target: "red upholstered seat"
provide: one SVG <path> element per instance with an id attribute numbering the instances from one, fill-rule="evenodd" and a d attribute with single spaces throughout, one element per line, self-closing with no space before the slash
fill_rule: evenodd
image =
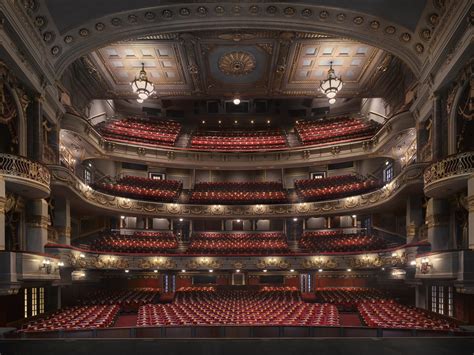
<path id="1" fill-rule="evenodd" d="M 102 234 L 91 241 L 89 245 L 89 249 L 98 251 L 109 252 L 138 253 L 156 253 L 174 250 L 178 247 L 178 242 L 173 232 L 167 231 L 144 231 L 142 232 L 136 232 L 132 235 L 126 235 L 115 233 L 110 233 Z"/>
<path id="2" fill-rule="evenodd" d="M 346 234 L 341 230 L 326 230 L 322 231 L 305 231 L 302 236 L 299 243 L 301 248 L 313 252 L 349 252 L 360 251 L 381 250 L 387 248 L 387 242 L 383 239 L 378 237 L 356 233 Z"/>

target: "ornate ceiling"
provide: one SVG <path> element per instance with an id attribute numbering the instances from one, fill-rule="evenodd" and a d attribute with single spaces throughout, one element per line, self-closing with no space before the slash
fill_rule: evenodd
<path id="1" fill-rule="evenodd" d="M 107 85 L 107 91 L 98 88 L 96 96 L 104 98 L 134 98 L 129 83 L 135 78 L 143 62 L 149 78 L 155 85 L 157 97 L 231 97 L 237 94 L 243 97 L 286 97 L 317 96 L 320 81 L 326 78 L 331 61 L 337 75 L 342 76 L 345 84 L 339 97 L 369 96 L 378 94 L 372 92 L 374 81 L 374 75 L 387 69 L 394 57 L 379 49 L 356 41 L 313 33 L 267 31 L 237 31 L 210 32 L 206 31 L 172 35 L 151 35 L 134 40 L 115 43 L 97 50 L 87 57 L 88 71 L 94 70 Z"/>

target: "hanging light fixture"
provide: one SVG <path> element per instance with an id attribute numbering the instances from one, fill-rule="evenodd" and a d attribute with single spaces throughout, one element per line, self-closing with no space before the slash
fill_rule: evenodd
<path id="1" fill-rule="evenodd" d="M 148 80 L 146 72 L 144 68 L 144 63 L 142 63 L 142 67 L 139 73 L 138 78 L 137 77 L 130 83 L 132 87 L 133 93 L 137 93 L 138 97 L 137 101 L 142 100 L 141 103 L 142 102 L 148 98 L 154 91 L 154 84 Z"/>
<path id="2" fill-rule="evenodd" d="M 343 83 L 341 78 L 336 76 L 335 72 L 332 66 L 333 62 L 331 60 L 330 64 L 330 68 L 328 71 L 328 78 L 320 82 L 320 90 L 325 94 L 328 99 L 334 99 L 335 97 L 337 93 L 341 90 Z M 334 103 L 336 101 L 335 100 L 332 102 Z"/>

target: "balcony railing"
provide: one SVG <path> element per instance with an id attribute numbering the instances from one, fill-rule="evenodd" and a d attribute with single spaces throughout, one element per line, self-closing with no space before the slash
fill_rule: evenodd
<path id="1" fill-rule="evenodd" d="M 425 187 L 428 185 L 436 182 L 443 179 L 455 176 L 467 175 L 473 173 L 474 173 L 474 152 L 466 152 L 456 155 L 450 156 L 433 164 L 426 169 L 424 173 L 424 181 Z"/>
<path id="2" fill-rule="evenodd" d="M 17 177 L 25 179 L 32 180 L 49 188 L 51 179 L 50 171 L 43 165 L 37 162 L 32 161 L 27 158 L 15 155 L 7 154 L 0 154 L 0 174 L 9 177 Z"/>

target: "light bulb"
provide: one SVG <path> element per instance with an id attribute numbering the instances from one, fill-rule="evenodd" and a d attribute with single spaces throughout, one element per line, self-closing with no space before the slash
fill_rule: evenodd
<path id="1" fill-rule="evenodd" d="M 239 105 L 241 101 L 239 98 L 234 98 L 233 101 L 234 105 Z"/>

